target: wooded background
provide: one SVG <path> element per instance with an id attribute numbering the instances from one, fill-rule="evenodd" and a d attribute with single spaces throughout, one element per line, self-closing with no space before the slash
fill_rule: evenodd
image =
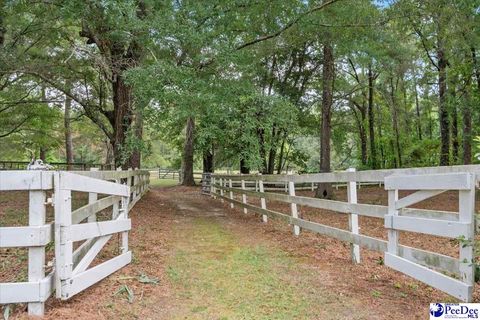
<path id="1" fill-rule="evenodd" d="M 300 172 L 322 172 L 349 167 L 373 169 L 462 164 L 475 162 L 480 132 L 480 61 L 480 5 L 478 0 L 401 0 L 393 1 L 337 0 L 311 1 L 289 0 L 255 1 L 251 0 L 169 1 L 135 0 L 113 1 L 74 0 L 16 1 L 0 0 L 0 160 L 25 160 L 34 156 L 50 161 L 111 163 L 125 167 L 182 167 L 185 184 L 192 184 L 194 166 L 210 172 L 217 168 L 233 168 L 242 172 L 275 173 L 290 169 Z"/>

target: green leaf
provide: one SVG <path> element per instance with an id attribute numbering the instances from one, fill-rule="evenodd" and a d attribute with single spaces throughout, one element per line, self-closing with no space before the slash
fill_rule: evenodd
<path id="1" fill-rule="evenodd" d="M 151 278 L 145 274 L 141 274 L 138 278 L 138 280 L 140 283 L 149 284 L 155 284 L 155 285 L 159 283 L 159 279 L 157 278 Z"/>
<path id="2" fill-rule="evenodd" d="M 132 289 L 131 289 L 126 285 L 122 285 L 115 293 L 114 295 L 125 295 L 127 296 L 127 300 L 129 303 L 133 303 L 134 299 L 134 293 Z"/>

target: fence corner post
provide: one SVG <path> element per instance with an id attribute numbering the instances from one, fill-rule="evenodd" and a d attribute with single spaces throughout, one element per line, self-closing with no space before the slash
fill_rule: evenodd
<path id="1" fill-rule="evenodd" d="M 41 246 L 39 247 L 30 247 L 28 250 L 28 281 L 31 283 L 38 282 L 44 279 L 45 275 L 45 246 Z M 46 195 L 46 191 L 29 191 L 29 226 L 43 226 L 46 222 L 46 209 L 45 205 Z M 32 316 L 44 316 L 45 305 L 44 302 L 30 302 L 28 305 L 28 314 Z"/>
<path id="2" fill-rule="evenodd" d="M 247 196 L 246 194 L 242 192 L 242 202 L 243 204 L 247 204 Z M 244 192 L 246 188 L 245 187 L 245 180 L 242 179 L 241 182 L 241 188 Z M 247 208 L 245 206 L 243 210 L 246 215 L 248 212 Z"/>
<path id="3" fill-rule="evenodd" d="M 357 204 L 357 181 L 349 181 L 347 184 L 347 196 L 349 204 Z M 359 229 L 358 214 L 354 213 L 354 210 L 351 210 L 348 216 L 349 225 L 349 229 L 352 234 L 359 234 Z M 353 244 L 352 242 L 351 247 L 351 251 L 352 259 L 353 263 L 360 263 L 360 248 L 358 244 Z M 354 168 L 350 168 L 345 171 L 350 172 L 354 172 L 357 170 Z"/>
<path id="4" fill-rule="evenodd" d="M 288 194 L 289 196 L 294 197 L 295 195 L 295 185 L 293 181 L 289 181 L 288 184 Z M 297 204 L 292 202 L 291 205 L 291 214 L 292 218 L 298 219 L 298 213 Z M 294 223 L 293 222 L 294 228 L 293 226 L 294 235 L 297 236 L 300 234 L 300 227 Z"/>
<path id="5" fill-rule="evenodd" d="M 461 280 L 468 285 L 474 285 L 475 281 L 475 227 L 475 194 L 476 190 L 475 175 L 471 174 L 473 176 L 471 179 L 472 183 L 470 189 L 466 190 L 459 190 L 459 222 L 468 223 L 470 227 L 469 226 L 468 232 L 465 236 L 466 245 L 461 245 L 459 255 L 459 268 Z M 472 295 L 470 291 L 467 302 L 472 302 Z"/>

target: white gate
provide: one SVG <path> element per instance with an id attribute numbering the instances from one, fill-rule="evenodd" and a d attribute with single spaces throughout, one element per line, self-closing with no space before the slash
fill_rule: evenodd
<path id="1" fill-rule="evenodd" d="M 400 176 L 390 176 L 385 178 L 385 188 L 388 192 L 388 213 L 385 217 L 385 226 L 388 230 L 388 248 L 385 254 L 385 265 L 410 276 L 431 286 L 443 291 L 464 301 L 471 301 L 474 281 L 474 220 L 475 186 L 476 182 L 474 173 L 449 173 L 445 174 L 408 175 Z M 399 254 L 399 230 L 428 234 L 436 236 L 458 239 L 460 248 L 457 277 L 452 277 L 436 271 L 403 258 Z M 448 190 L 459 190 L 459 214 L 453 214 L 442 219 L 435 219 L 415 217 L 403 215 L 404 208 L 447 191 Z M 416 192 L 400 199 L 398 197 L 398 190 L 415 190 Z"/>
<path id="2" fill-rule="evenodd" d="M 106 181 L 67 172 L 59 172 L 54 175 L 55 183 L 55 236 L 56 276 L 55 285 L 57 298 L 67 299 L 96 283 L 131 262 L 132 255 L 128 248 L 128 232 L 131 228 L 131 222 L 128 216 L 130 193 L 130 186 Z M 89 269 L 90 265 L 101 250 L 115 233 L 121 233 L 121 241 L 120 254 Z M 90 204 L 72 212 L 72 191 L 88 192 Z M 113 205 L 112 220 L 98 222 L 95 217 L 96 213 Z M 110 196 L 97 200 L 96 194 L 105 194 Z M 83 242 L 75 247 L 75 243 Z"/>

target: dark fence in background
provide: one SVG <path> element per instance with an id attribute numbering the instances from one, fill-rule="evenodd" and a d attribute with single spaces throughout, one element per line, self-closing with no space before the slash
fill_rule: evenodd
<path id="1" fill-rule="evenodd" d="M 181 170 L 178 169 L 160 168 L 158 170 L 158 178 L 161 179 L 171 179 L 181 181 Z M 201 181 L 203 172 L 199 171 L 194 171 L 193 176 L 194 174 L 194 179 L 197 181 Z"/>
<path id="2" fill-rule="evenodd" d="M 177 178 L 180 182 L 180 170 L 176 169 L 160 168 L 158 170 L 158 178 L 161 179 L 171 179 L 176 180 Z"/>

